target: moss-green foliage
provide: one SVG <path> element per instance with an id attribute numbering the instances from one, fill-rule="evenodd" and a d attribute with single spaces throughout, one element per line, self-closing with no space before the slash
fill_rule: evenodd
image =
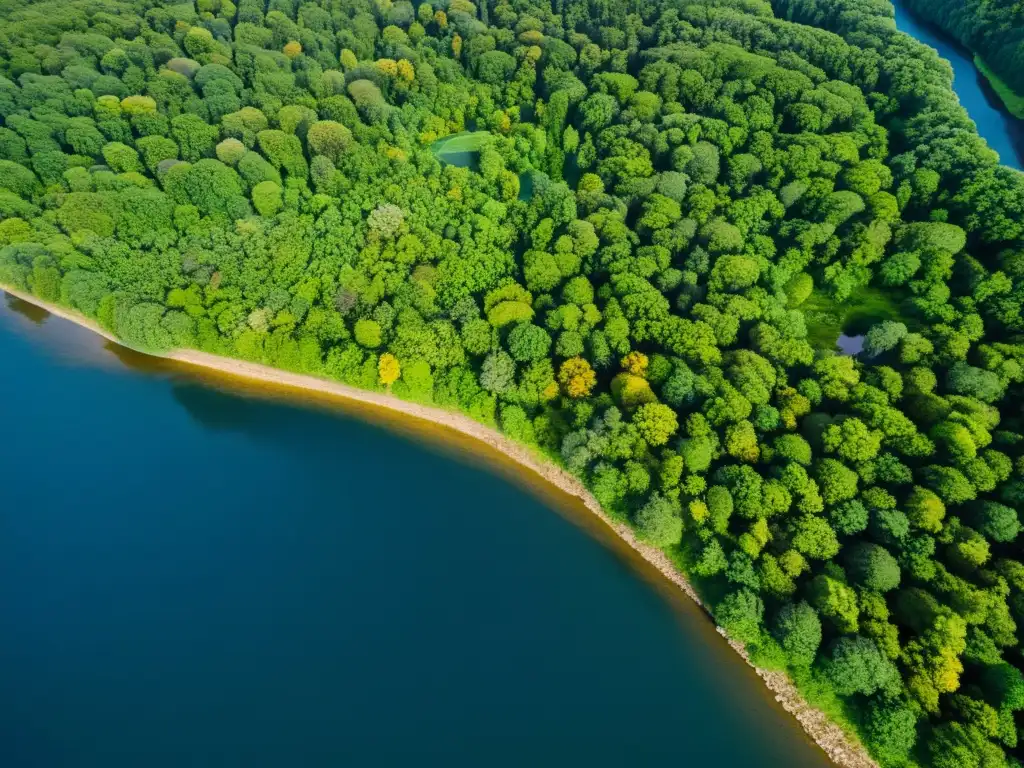
<path id="1" fill-rule="evenodd" d="M 908 6 L 924 19 L 944 30 L 987 62 L 987 67 L 978 66 L 988 76 L 987 68 L 1005 82 L 1005 88 L 1024 94 L 1024 26 L 1021 22 L 1022 8 L 1013 0 L 907 0 Z"/>
<path id="2" fill-rule="evenodd" d="M 854 335 L 863 333 L 870 329 L 875 323 L 902 318 L 898 301 L 891 293 L 879 288 L 865 286 L 858 289 L 845 301 L 839 302 L 822 292 L 815 291 L 799 305 L 807 324 L 808 339 L 816 349 L 831 350 L 835 348 L 837 338 L 843 333 Z"/>
<path id="3" fill-rule="evenodd" d="M 627 522 L 696 578 L 718 620 L 766 666 L 787 669 L 812 703 L 862 735 L 883 765 L 1003 766 L 1014 753 L 1024 693 L 1017 623 L 1024 618 L 1019 510 L 1024 502 L 1024 176 L 997 166 L 951 91 L 948 69 L 933 52 L 894 31 L 888 3 L 809 0 L 687 3 L 567 0 L 409 7 L 399 3 L 202 2 L 199 6 L 108 0 L 99 13 L 93 0 L 0 5 L 0 281 L 84 312 L 133 346 L 156 350 L 191 346 L 457 409 L 540 450 L 578 475 L 615 519 Z M 856 359 L 834 353 L 838 333 L 866 333 L 865 353 Z"/>
<path id="4" fill-rule="evenodd" d="M 431 150 L 439 157 L 451 152 L 477 152 L 491 141 L 491 134 L 487 131 L 467 131 L 445 137 L 436 141 L 431 144 Z"/>
<path id="5" fill-rule="evenodd" d="M 989 67 L 981 56 L 974 56 L 975 64 L 992 86 L 1003 102 L 1009 112 L 1019 119 L 1024 119 L 1024 95 L 1010 87 L 993 69 Z"/>

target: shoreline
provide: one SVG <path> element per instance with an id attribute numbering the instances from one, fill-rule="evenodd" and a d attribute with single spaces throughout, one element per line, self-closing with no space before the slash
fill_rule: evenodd
<path id="1" fill-rule="evenodd" d="M 921 16 L 918 12 L 897 0 L 890 0 L 896 12 L 895 21 L 898 30 L 925 46 L 936 49 L 942 59 L 946 60 L 953 66 L 955 75 L 956 65 L 952 58 L 942 53 L 934 42 L 921 38 L 913 31 L 903 28 L 899 20 L 900 10 L 921 28 L 935 36 L 938 40 L 956 50 L 968 65 L 978 80 L 982 98 L 1008 123 L 1007 138 L 1012 155 L 1008 158 L 1000 154 L 999 164 L 1024 173 L 1024 115 L 1017 115 L 993 81 L 992 76 L 999 77 L 986 66 L 979 66 L 979 61 L 983 62 L 981 56 L 934 20 Z M 963 107 L 963 97 L 954 78 L 952 89 Z M 978 134 L 995 151 L 987 131 L 983 134 L 979 126 Z M 968 116 L 978 126 L 982 125 L 977 116 L 964 106 Z M 1024 97 L 1008 89 L 1020 98 Z"/>
<path id="2" fill-rule="evenodd" d="M 1024 95 L 1019 94 L 1011 87 L 990 67 L 986 63 L 980 54 L 972 51 L 975 65 L 979 71 L 986 79 L 993 90 L 997 95 L 1010 115 L 1019 120 L 1024 120 Z"/>
<path id="3" fill-rule="evenodd" d="M 520 444 L 456 411 L 409 402 L 387 394 L 369 391 L 304 374 L 293 373 L 263 365 L 192 350 L 176 350 L 165 354 L 142 353 L 155 358 L 170 360 L 217 373 L 295 390 L 299 390 L 381 408 L 451 430 L 485 444 L 520 467 L 524 467 L 548 484 L 577 499 L 613 533 L 698 606 L 713 623 L 713 618 L 686 577 L 662 551 L 639 540 L 630 527 L 611 518 L 579 479 Z M 863 746 L 851 738 L 822 712 L 808 704 L 785 673 L 761 669 L 753 664 L 743 645 L 729 638 L 719 626 L 715 628 L 735 652 L 755 671 L 785 711 L 794 717 L 808 735 L 834 763 L 845 768 L 879 768 Z M 126 346 L 93 320 L 79 313 L 42 300 L 26 292 L 0 285 L 1 291 L 88 330 L 119 346 Z"/>

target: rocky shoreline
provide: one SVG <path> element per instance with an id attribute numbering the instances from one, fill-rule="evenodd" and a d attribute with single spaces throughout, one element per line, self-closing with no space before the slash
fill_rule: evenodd
<path id="1" fill-rule="evenodd" d="M 610 518 L 580 480 L 561 468 L 537 456 L 534 452 L 460 413 L 404 401 L 387 394 L 362 390 L 339 383 L 192 350 L 176 350 L 161 357 L 205 369 L 274 385 L 315 392 L 384 408 L 451 429 L 485 443 L 511 460 L 535 473 L 547 482 L 570 495 L 578 498 L 622 540 L 700 607 L 706 609 L 696 591 L 674 564 L 662 551 L 639 540 L 629 527 Z M 776 701 L 797 720 L 806 732 L 835 763 L 843 768 L 878 768 L 878 764 L 867 754 L 866 749 L 820 711 L 809 705 L 784 673 L 762 669 L 754 665 L 743 645 L 733 640 L 719 626 L 718 631 L 743 660 L 754 669 L 775 696 Z M 45 302 L 30 294 L 0 285 L 6 293 L 98 334 L 112 342 L 121 344 L 115 337 L 90 319 L 76 312 Z"/>

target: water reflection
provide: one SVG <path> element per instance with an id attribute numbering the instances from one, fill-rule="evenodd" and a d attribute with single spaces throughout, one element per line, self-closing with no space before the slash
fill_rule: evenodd
<path id="1" fill-rule="evenodd" d="M 250 397 L 236 389 L 209 383 L 179 371 L 172 371 L 171 396 L 196 424 L 206 430 L 239 434 L 251 440 L 268 442 L 287 441 L 292 445 L 301 446 L 303 453 L 312 452 L 319 454 L 329 450 L 332 443 L 344 439 L 345 422 L 352 419 L 339 408 L 312 410 L 306 402 L 297 407 L 296 401 L 279 400 L 266 391 Z"/>
<path id="2" fill-rule="evenodd" d="M 50 317 L 50 313 L 46 310 L 36 305 L 9 294 L 4 294 L 6 302 L 6 307 L 13 312 L 23 317 L 35 325 L 42 325 L 45 320 Z"/>
<path id="3" fill-rule="evenodd" d="M 369 454 L 395 453 L 390 433 L 397 432 L 435 453 L 498 476 L 527 492 L 615 553 L 625 565 L 644 579 L 680 612 L 680 622 L 692 622 L 695 615 L 701 616 L 700 631 L 705 640 L 716 645 L 720 642 L 713 627 L 700 609 L 585 507 L 580 499 L 557 488 L 489 446 L 460 433 L 394 414 L 384 409 L 377 408 L 366 412 L 361 420 L 386 429 L 373 433 L 363 433 L 363 449 Z M 314 404 L 315 410 L 296 406 L 295 397 L 283 400 L 266 390 L 254 390 L 255 399 L 231 387 L 223 387 L 215 381 L 194 379 L 176 370 L 175 381 L 171 386 L 172 397 L 196 424 L 207 430 L 233 433 L 264 445 L 286 444 L 303 455 L 304 460 L 322 461 L 331 454 L 332 446 L 346 439 L 350 428 L 344 423 L 353 419 L 347 405 L 320 403 Z M 415 429 L 416 423 L 425 426 L 422 430 Z"/>
<path id="4" fill-rule="evenodd" d="M 858 355 L 863 351 L 865 338 L 864 334 L 850 335 L 843 333 L 839 335 L 836 343 L 843 355 L 852 356 Z"/>
<path id="5" fill-rule="evenodd" d="M 54 316 L 46 310 L 9 294 L 4 293 L 4 300 L 0 305 L 0 328 L 14 333 L 40 347 L 55 361 L 66 366 L 80 366 L 100 368 L 109 371 L 124 371 L 114 352 L 121 348 L 104 340 L 91 331 Z"/>
<path id="6" fill-rule="evenodd" d="M 251 435 L 264 430 L 254 429 L 272 420 L 273 411 L 262 406 L 249 407 L 246 400 L 221 392 L 190 383 L 176 383 L 171 386 L 172 397 L 195 422 L 204 428 L 213 431 L 231 431 Z M 286 423 L 267 425 L 271 428 L 286 427 Z M 257 414 L 260 418 L 254 419 Z"/>

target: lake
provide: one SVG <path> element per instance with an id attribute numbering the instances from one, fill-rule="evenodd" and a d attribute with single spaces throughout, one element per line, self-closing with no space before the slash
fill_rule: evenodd
<path id="1" fill-rule="evenodd" d="M 660 765 L 669 759 L 691 765 L 825 768 L 827 760 L 717 634 L 705 616 L 571 500 L 491 459 L 480 445 L 375 411 L 317 403 L 120 350 L 85 331 L 10 298 L 0 300 L 3 499 L 0 505 L 0 659 L 0 764 L 14 768 L 242 767 Z"/>
<path id="2" fill-rule="evenodd" d="M 892 0 L 895 8 L 895 16 L 897 28 L 936 49 L 941 57 L 950 61 L 955 75 L 953 86 L 962 104 L 977 127 L 979 133 L 1000 156 L 1001 162 L 1019 170 L 1024 170 L 1024 123 L 1008 113 L 984 76 L 976 67 L 970 52 L 940 30 L 916 17 L 898 0 Z"/>

